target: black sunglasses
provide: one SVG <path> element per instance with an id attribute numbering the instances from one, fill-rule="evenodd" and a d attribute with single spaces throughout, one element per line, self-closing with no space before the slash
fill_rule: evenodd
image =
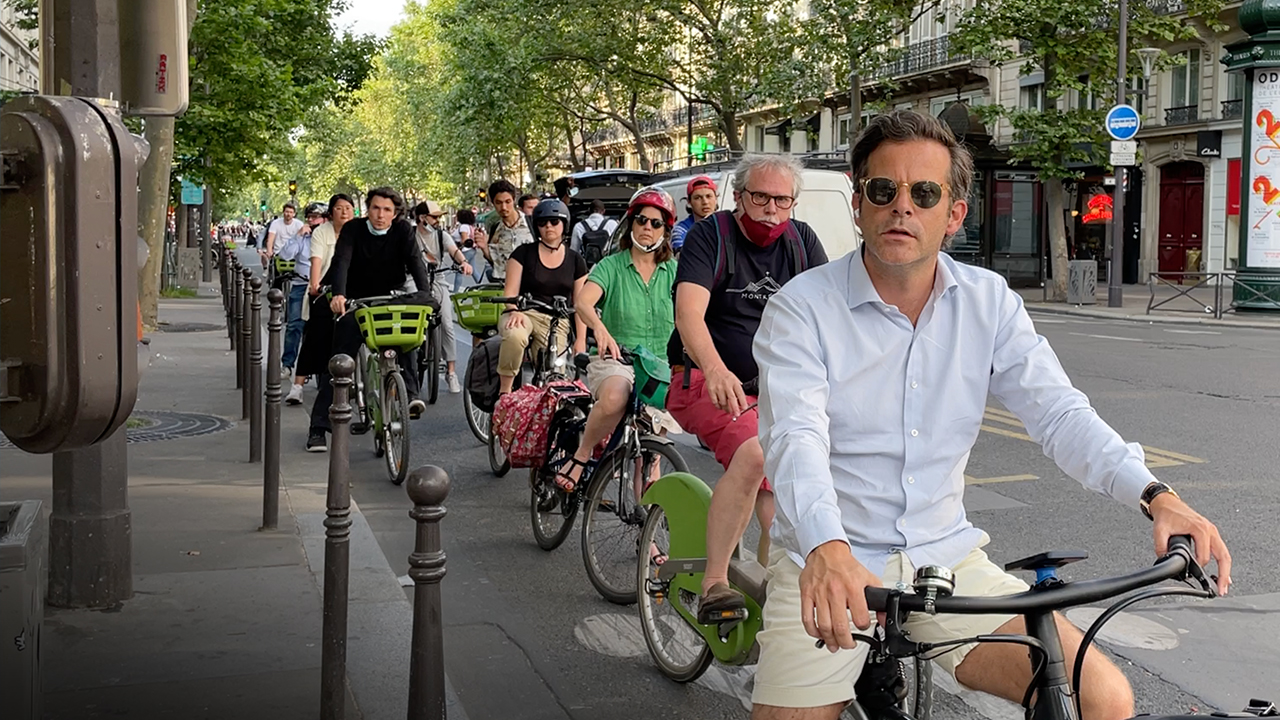
<path id="1" fill-rule="evenodd" d="M 647 225 L 653 229 L 657 230 L 663 227 L 664 221 L 660 218 L 651 218 L 639 215 L 633 217 L 633 224 L 640 226 Z"/>
<path id="2" fill-rule="evenodd" d="M 887 177 L 863 178 L 861 182 L 863 196 L 872 204 L 878 206 L 886 206 L 892 203 L 897 196 L 899 187 L 907 187 L 912 201 L 918 208 L 927 209 L 934 207 L 941 201 L 944 190 L 951 192 L 948 183 L 941 184 L 931 181 L 923 180 L 912 183 L 899 183 Z"/>
<path id="3" fill-rule="evenodd" d="M 557 217 L 551 217 L 549 218 L 541 218 L 537 220 L 535 224 L 540 227 L 551 224 L 555 224 L 557 225 L 562 223 L 562 219 Z"/>

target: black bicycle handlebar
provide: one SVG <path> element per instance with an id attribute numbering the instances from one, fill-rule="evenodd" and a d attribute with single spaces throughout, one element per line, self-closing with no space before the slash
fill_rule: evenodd
<path id="1" fill-rule="evenodd" d="M 958 596 L 940 596 L 933 599 L 932 610 L 939 614 L 1024 614 L 1047 612 L 1097 602 L 1170 579 L 1184 579 L 1194 563 L 1191 542 L 1187 536 L 1170 537 L 1169 552 L 1149 568 L 1123 576 L 1068 583 L 1055 587 L 996 597 Z M 899 610 L 914 612 L 926 612 L 926 600 L 924 596 L 876 587 L 867 587 L 865 593 L 869 610 L 876 613 L 885 611 L 891 593 L 899 593 Z"/>
<path id="2" fill-rule="evenodd" d="M 506 304 L 515 305 L 520 311 L 539 310 L 560 318 L 567 318 L 572 317 L 575 311 L 568 299 L 562 296 L 555 296 L 552 304 L 545 303 L 527 294 L 523 294 L 515 297 L 497 297 L 481 298 L 485 302 L 499 304 Z"/>

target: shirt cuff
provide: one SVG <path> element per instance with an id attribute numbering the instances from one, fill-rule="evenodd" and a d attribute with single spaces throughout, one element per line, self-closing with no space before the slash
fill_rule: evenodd
<path id="1" fill-rule="evenodd" d="M 799 550 L 802 558 L 807 559 L 811 552 L 820 545 L 835 540 L 848 544 L 848 538 L 844 529 L 841 516 L 837 508 L 826 506 L 820 506 L 807 515 L 796 527 L 796 534 L 799 545 Z"/>
<path id="2" fill-rule="evenodd" d="M 1139 501 L 1142 493 L 1148 485 L 1159 480 L 1150 471 L 1145 464 L 1144 454 L 1140 447 L 1135 447 L 1137 457 L 1128 459 L 1123 463 L 1117 471 L 1113 482 L 1111 496 L 1115 499 L 1135 509 L 1139 509 Z"/>

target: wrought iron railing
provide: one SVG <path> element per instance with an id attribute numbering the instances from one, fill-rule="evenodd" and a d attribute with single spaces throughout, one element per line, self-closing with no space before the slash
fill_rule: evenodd
<path id="1" fill-rule="evenodd" d="M 639 124 L 642 136 L 667 131 L 673 128 L 684 126 L 688 121 L 689 106 L 683 105 L 667 111 L 663 111 L 642 119 Z M 620 124 L 616 123 L 587 134 L 586 139 L 588 145 L 597 145 L 630 137 L 630 131 Z M 693 119 L 695 124 L 716 117 L 715 109 L 706 103 L 693 106 Z"/>
<path id="2" fill-rule="evenodd" d="M 1221 115 L 1223 120 L 1230 120 L 1241 119 L 1243 115 L 1243 99 L 1236 99 L 1234 100 L 1226 100 L 1221 103 Z"/>
<path id="3" fill-rule="evenodd" d="M 973 59 L 971 55 L 952 50 L 950 36 L 945 36 L 911 44 L 894 60 L 873 69 L 868 75 L 868 79 L 905 76 Z"/>
<path id="4" fill-rule="evenodd" d="M 1149 276 L 1148 285 L 1150 293 L 1147 315 L 1157 310 L 1190 313 L 1200 315 L 1210 315 L 1215 319 L 1221 319 L 1226 313 L 1236 311 L 1243 302 L 1253 308 L 1270 307 L 1280 310 L 1280 298 L 1274 297 L 1274 291 L 1260 290 L 1250 285 L 1247 280 L 1255 278 L 1254 273 L 1239 279 L 1239 273 L 1234 271 L 1221 272 L 1152 272 Z M 1157 288 L 1172 289 L 1173 294 L 1157 301 Z M 1180 300 L 1185 300 L 1180 307 L 1164 307 Z M 1264 278 L 1274 282 L 1278 278 L 1273 276 Z M 1245 296 L 1243 301 L 1236 299 L 1237 294 Z M 1186 308 L 1187 301 L 1194 307 Z"/>
<path id="5" fill-rule="evenodd" d="M 1194 123 L 1199 120 L 1199 109 L 1198 105 L 1190 105 L 1185 106 L 1166 108 L 1165 113 L 1165 125 L 1177 125 Z"/>
<path id="6" fill-rule="evenodd" d="M 1182 13 L 1187 11 L 1188 5 L 1186 0 L 1148 0 L 1148 5 L 1155 13 L 1159 14 L 1170 15 Z"/>

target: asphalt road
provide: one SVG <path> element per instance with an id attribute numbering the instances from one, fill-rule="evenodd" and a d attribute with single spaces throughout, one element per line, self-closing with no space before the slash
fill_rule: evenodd
<path id="1" fill-rule="evenodd" d="M 1136 689 L 1139 712 L 1175 713 L 1198 709 L 1239 710 L 1250 695 L 1280 700 L 1280 651 L 1269 646 L 1280 634 L 1280 574 L 1276 567 L 1276 518 L 1280 516 L 1280 332 L 1036 316 L 1037 327 L 1052 343 L 1074 382 L 1090 396 L 1100 414 L 1129 440 L 1145 445 L 1152 469 L 1220 527 L 1235 557 L 1233 598 L 1185 610 L 1168 604 L 1126 616 L 1107 640 Z M 514 471 L 502 480 L 489 474 L 485 452 L 467 429 L 459 398 L 443 393 L 414 426 L 412 463 L 442 465 L 453 480 L 443 532 L 449 570 L 443 585 L 449 674 L 471 718 L 745 718 L 740 700 L 749 670 L 712 669 L 699 683 L 680 687 L 655 671 L 638 634 L 635 608 L 610 605 L 598 597 L 585 576 L 577 532 L 558 551 L 543 553 L 533 542 L 529 522 L 527 471 Z M 1065 570 L 1067 580 L 1131 572 L 1153 561 L 1149 523 L 1133 511 L 1087 491 L 1061 473 L 1025 435 L 1025 430 L 993 400 L 969 466 L 968 504 L 973 521 L 992 536 L 988 552 L 997 563 L 1049 549 L 1084 549 L 1091 558 Z M 373 528 L 393 568 L 405 572 L 414 532 L 404 489 L 390 485 L 367 437 L 353 439 L 353 496 Z M 1014 706 L 939 691 L 939 711 L 949 718 L 1019 717 Z M 712 458 L 685 439 L 680 447 L 695 474 L 712 481 L 720 474 Z"/>

